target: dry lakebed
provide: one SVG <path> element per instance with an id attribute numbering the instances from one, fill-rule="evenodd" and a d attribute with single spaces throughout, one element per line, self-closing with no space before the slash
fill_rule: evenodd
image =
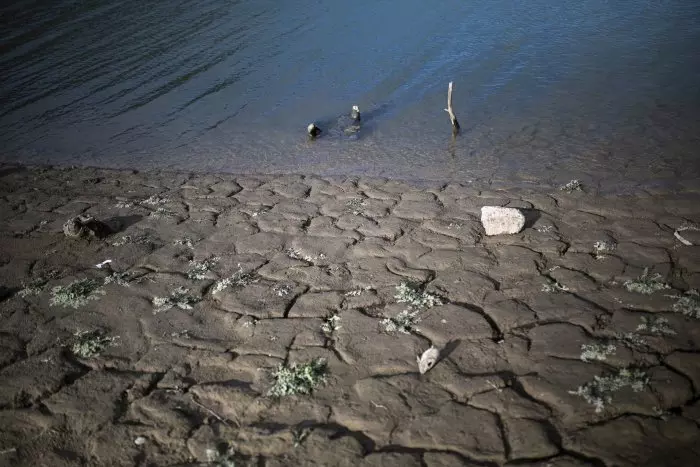
<path id="1" fill-rule="evenodd" d="M 698 465 L 700 431 L 700 192 L 638 191 L 622 195 L 605 194 L 573 182 L 557 187 L 496 186 L 485 183 L 413 183 L 361 177 L 203 174 L 98 169 L 0 166 L 0 465 L 33 466 L 384 466 L 411 467 L 519 465 L 545 467 Z M 482 206 L 517 207 L 527 220 L 517 234 L 486 236 L 480 218 Z M 417 359 L 433 346 L 433 362 L 421 373 Z"/>

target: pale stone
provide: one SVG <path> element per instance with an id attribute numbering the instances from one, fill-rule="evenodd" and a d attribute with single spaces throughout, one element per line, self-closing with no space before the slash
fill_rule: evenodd
<path id="1" fill-rule="evenodd" d="M 508 208 L 493 206 L 485 206 L 481 208 L 481 221 L 487 235 L 511 234 L 515 234 L 521 231 L 525 224 L 525 217 L 519 209 L 515 208 Z"/>

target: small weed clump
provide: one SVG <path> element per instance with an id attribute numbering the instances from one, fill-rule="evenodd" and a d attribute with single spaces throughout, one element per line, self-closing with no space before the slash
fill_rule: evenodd
<path id="1" fill-rule="evenodd" d="M 566 184 L 562 186 L 558 187 L 560 191 L 564 191 L 568 193 L 572 193 L 574 191 L 581 191 L 583 186 L 581 182 L 577 179 L 573 179 Z"/>
<path id="2" fill-rule="evenodd" d="M 637 326 L 636 330 L 644 332 L 653 335 L 664 335 L 668 336 L 677 334 L 674 330 L 670 327 L 668 319 L 661 317 L 641 317 L 642 323 Z"/>
<path id="3" fill-rule="evenodd" d="M 52 296 L 50 300 L 50 305 L 76 308 L 85 305 L 91 300 L 96 300 L 106 293 L 102 288 L 103 282 L 93 279 L 86 278 L 78 280 L 72 282 L 66 286 L 57 286 L 52 289 Z"/>
<path id="4" fill-rule="evenodd" d="M 605 361 L 609 355 L 613 354 L 616 350 L 616 346 L 613 344 L 592 344 L 588 345 L 584 343 L 581 347 L 582 352 L 580 356 L 580 359 L 585 362 L 596 360 L 601 361 Z"/>
<path id="5" fill-rule="evenodd" d="M 676 303 L 674 303 L 672 307 L 673 311 L 677 312 L 694 319 L 700 319 L 700 293 L 696 290 L 689 290 L 683 295 L 669 295 L 669 297 L 677 299 Z"/>
<path id="6" fill-rule="evenodd" d="M 414 327 L 420 320 L 418 314 L 424 309 L 428 309 L 434 306 L 442 305 L 443 301 L 437 296 L 426 292 L 418 285 L 405 282 L 401 282 L 396 288 L 396 293 L 394 297 L 398 303 L 407 303 L 409 308 L 402 311 L 393 318 L 386 318 L 380 322 L 385 328 L 386 332 L 392 333 L 397 332 L 409 334 Z"/>
<path id="7" fill-rule="evenodd" d="M 307 254 L 303 254 L 303 253 L 293 248 L 286 249 L 286 255 L 292 259 L 302 260 L 308 262 L 313 263 L 318 260 L 322 260 L 326 258 L 326 255 L 323 253 L 321 253 L 317 256 L 312 256 Z"/>
<path id="8" fill-rule="evenodd" d="M 666 283 L 662 282 L 662 276 L 658 273 L 652 276 L 649 275 L 648 268 L 645 268 L 643 274 L 638 278 L 634 280 L 628 280 L 623 284 L 628 291 L 633 292 L 650 295 L 657 291 L 671 288 Z"/>
<path id="9" fill-rule="evenodd" d="M 111 283 L 115 283 L 118 285 L 125 287 L 130 287 L 130 272 L 114 272 L 110 275 L 104 278 L 104 284 L 106 285 Z"/>
<path id="10" fill-rule="evenodd" d="M 189 237 L 185 237 L 183 238 L 174 240 L 173 244 L 177 246 L 184 246 L 190 249 L 193 249 L 194 247 L 193 243 L 196 241 Z"/>
<path id="11" fill-rule="evenodd" d="M 567 286 L 563 285 L 556 281 L 548 278 L 548 281 L 542 285 L 541 291 L 547 293 L 567 292 L 570 290 Z"/>
<path id="12" fill-rule="evenodd" d="M 200 261 L 190 261 L 191 268 L 187 271 L 186 275 L 188 279 L 193 280 L 202 280 L 207 279 L 207 275 L 210 270 L 217 264 L 220 259 L 219 257 L 213 257 Z"/>
<path id="13" fill-rule="evenodd" d="M 22 285 L 23 288 L 18 292 L 18 295 L 23 298 L 30 296 L 39 295 L 45 288 L 49 281 L 58 278 L 59 274 L 57 270 L 52 270 L 47 273 L 41 275 L 33 280 L 27 284 L 23 282 Z"/>
<path id="14" fill-rule="evenodd" d="M 293 440 L 293 444 L 295 448 L 300 447 L 304 442 L 313 429 L 307 427 L 305 428 L 299 428 L 292 431 Z"/>
<path id="15" fill-rule="evenodd" d="M 22 283 L 22 289 L 17 293 L 21 298 L 25 298 L 31 296 L 39 295 L 44 289 L 47 283 L 47 281 L 42 278 L 37 278 L 28 283 Z"/>
<path id="16" fill-rule="evenodd" d="M 328 373 L 327 362 L 321 358 L 317 358 L 308 363 L 302 364 L 293 364 L 290 366 L 280 366 L 273 372 L 274 384 L 268 392 L 268 396 L 276 397 L 280 397 L 298 394 L 310 394 L 317 386 L 326 382 Z"/>
<path id="17" fill-rule="evenodd" d="M 626 387 L 631 387 L 633 391 L 638 392 L 643 391 L 649 383 L 649 377 L 642 369 L 636 369 L 624 368 L 615 373 L 608 376 L 595 376 L 593 380 L 581 386 L 575 391 L 569 391 L 570 394 L 577 395 L 583 397 L 587 403 L 592 404 L 595 408 L 595 412 L 599 413 L 604 409 L 606 404 L 612 404 L 612 393 L 616 392 Z"/>
<path id="18" fill-rule="evenodd" d="M 399 332 L 405 334 L 409 334 L 414 327 L 421 319 L 417 316 L 420 310 L 402 310 L 399 314 L 392 318 L 386 318 L 380 322 L 388 333 Z"/>
<path id="19" fill-rule="evenodd" d="M 370 286 L 366 286 L 363 288 L 359 288 L 345 292 L 343 296 L 350 297 L 355 297 L 359 296 L 366 291 L 370 291 L 374 289 Z"/>
<path id="20" fill-rule="evenodd" d="M 329 317 L 325 319 L 323 324 L 321 326 L 322 331 L 327 334 L 330 334 L 342 328 L 339 324 L 341 317 L 336 314 L 334 314 Z"/>
<path id="21" fill-rule="evenodd" d="M 162 207 L 159 207 L 155 210 L 150 212 L 149 216 L 158 219 L 166 218 L 175 216 L 175 212 L 169 210 Z"/>
<path id="22" fill-rule="evenodd" d="M 122 237 L 116 241 L 112 243 L 112 246 L 118 246 L 116 247 L 122 246 L 128 244 L 151 244 L 155 243 L 154 239 L 147 234 L 139 234 L 141 235 L 133 236 L 127 235 Z"/>
<path id="23" fill-rule="evenodd" d="M 212 289 L 212 294 L 218 294 L 227 288 L 232 286 L 239 287 L 244 287 L 250 284 L 258 282 L 259 280 L 253 272 L 244 272 L 239 263 L 238 267 L 239 269 L 230 277 L 218 280 L 214 285 Z"/>
<path id="24" fill-rule="evenodd" d="M 167 310 L 173 307 L 176 307 L 185 310 L 191 310 L 193 305 L 200 301 L 200 298 L 188 294 L 190 290 L 184 287 L 179 287 L 171 293 L 169 297 L 154 297 L 152 303 L 155 308 L 154 313 L 156 313 Z"/>
<path id="25" fill-rule="evenodd" d="M 540 225 L 542 226 L 538 226 L 534 227 L 535 230 L 541 233 L 547 233 L 551 232 L 555 230 L 555 227 L 551 225 Z"/>
<path id="26" fill-rule="evenodd" d="M 121 209 L 125 209 L 133 207 L 133 203 L 123 200 L 118 200 L 116 204 L 115 203 L 115 207 Z"/>
<path id="27" fill-rule="evenodd" d="M 283 297 L 288 295 L 292 292 L 292 288 L 290 285 L 286 284 L 276 284 L 272 289 L 279 297 Z"/>
<path id="28" fill-rule="evenodd" d="M 613 252 L 617 247 L 616 243 L 609 241 L 596 241 L 593 245 L 594 254 L 596 259 L 600 260 L 605 258 L 607 253 Z"/>
<path id="29" fill-rule="evenodd" d="M 442 300 L 438 297 L 422 290 L 416 285 L 403 282 L 396 287 L 396 293 L 394 297 L 399 303 L 408 303 L 411 307 L 420 308 L 430 308 L 434 306 L 438 306 L 443 304 Z"/>
<path id="30" fill-rule="evenodd" d="M 140 204 L 152 205 L 153 206 L 161 205 L 165 204 L 170 201 L 169 200 L 168 198 L 164 198 L 159 196 L 160 195 L 153 195 L 148 198 L 141 201 Z"/>
<path id="31" fill-rule="evenodd" d="M 363 207 L 367 205 L 367 203 L 365 200 L 358 198 L 353 198 L 346 201 L 346 211 L 354 215 L 363 215 Z"/>
<path id="32" fill-rule="evenodd" d="M 114 343 L 120 336 L 110 337 L 106 336 L 101 330 L 94 330 L 92 331 L 78 331 L 74 334 L 75 340 L 71 347 L 71 350 L 73 354 L 82 358 L 91 358 L 99 356 L 104 350 L 106 348 Z"/>
<path id="33" fill-rule="evenodd" d="M 210 448 L 206 449 L 207 465 L 218 467 L 236 467 L 235 456 L 235 451 L 231 448 L 226 447 L 222 447 L 221 449 Z"/>
<path id="34" fill-rule="evenodd" d="M 617 333 L 616 338 L 623 342 L 626 346 L 632 349 L 642 349 L 647 346 L 647 342 L 640 334 L 632 332 L 623 333 Z"/>
<path id="35" fill-rule="evenodd" d="M 219 280 L 215 282 L 214 286 L 212 288 L 212 294 L 218 294 L 227 288 L 232 285 L 232 279 L 230 278 L 225 278 Z"/>

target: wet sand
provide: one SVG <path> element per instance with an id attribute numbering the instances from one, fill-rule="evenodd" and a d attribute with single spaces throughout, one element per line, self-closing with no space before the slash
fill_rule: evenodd
<path id="1" fill-rule="evenodd" d="M 700 246 L 686 246 L 673 235 L 677 228 L 700 222 L 700 192 L 639 191 L 623 196 L 604 195 L 588 188 L 567 192 L 554 187 L 446 183 L 415 184 L 367 177 L 255 176 L 0 166 L 0 465 L 234 465 L 297 466 L 304 465 L 423 466 L 635 466 L 692 465 L 700 452 L 700 299 L 687 292 L 700 287 Z M 271 397 L 275 368 L 320 358 L 327 363 L 328 377 L 308 395 Z M 520 234 L 485 237 L 478 217 L 485 204 L 525 209 L 528 221 Z M 104 222 L 112 231 L 104 238 L 66 238 L 62 224 L 82 213 Z M 415 358 L 432 345 L 441 351 L 439 363 L 421 376 Z M 60 287 L 85 278 L 94 290 L 83 298 L 66 295 Z M 411 283 L 419 299 L 411 306 L 396 288 Z M 700 244 L 700 231 L 685 230 L 683 239 Z"/>

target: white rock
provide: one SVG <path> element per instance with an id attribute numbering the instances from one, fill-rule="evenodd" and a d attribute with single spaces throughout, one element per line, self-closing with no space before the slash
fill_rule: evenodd
<path id="1" fill-rule="evenodd" d="M 431 369 L 432 369 L 437 362 L 439 358 L 440 354 L 439 350 L 433 346 L 432 346 L 424 352 L 420 357 L 417 357 L 417 361 L 419 368 L 419 373 L 424 374 Z"/>
<path id="2" fill-rule="evenodd" d="M 481 221 L 487 235 L 511 234 L 515 234 L 521 231 L 525 224 L 525 216 L 519 209 L 493 206 L 485 206 L 481 208 Z"/>

